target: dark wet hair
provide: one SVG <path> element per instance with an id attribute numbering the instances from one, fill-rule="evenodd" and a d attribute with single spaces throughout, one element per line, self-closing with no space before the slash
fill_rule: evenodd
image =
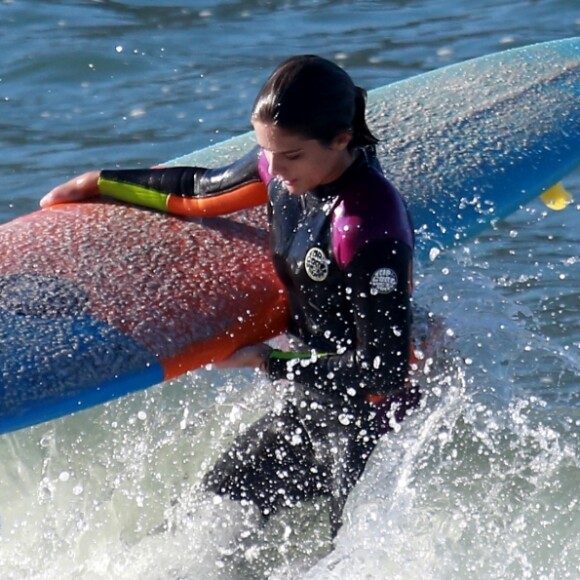
<path id="1" fill-rule="evenodd" d="M 274 70 L 257 95 L 252 112 L 252 120 L 274 125 L 309 139 L 315 139 L 328 146 L 338 135 L 345 131 L 352 131 L 352 139 L 348 148 L 375 145 L 378 141 L 367 126 L 365 115 L 366 107 L 366 90 L 356 86 L 349 75 L 335 63 L 314 55 L 302 55 L 292 57 L 284 61 Z"/>

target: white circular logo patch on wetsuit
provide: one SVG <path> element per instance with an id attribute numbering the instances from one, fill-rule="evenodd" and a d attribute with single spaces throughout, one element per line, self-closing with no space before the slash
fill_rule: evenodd
<path id="1" fill-rule="evenodd" d="M 370 285 L 370 291 L 372 295 L 381 294 L 388 294 L 392 292 L 396 289 L 398 279 L 395 271 L 389 268 L 382 268 L 375 271 L 371 278 Z"/>
<path id="2" fill-rule="evenodd" d="M 320 248 L 314 247 L 307 252 L 305 259 L 305 269 L 308 276 L 314 281 L 319 282 L 323 281 L 327 278 L 329 271 L 329 262 L 324 253 Z"/>

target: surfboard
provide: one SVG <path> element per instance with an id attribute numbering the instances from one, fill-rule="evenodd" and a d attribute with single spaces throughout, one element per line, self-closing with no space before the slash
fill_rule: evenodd
<path id="1" fill-rule="evenodd" d="M 264 207 L 221 218 L 186 219 L 104 200 L 79 204 L 65 204 L 20 217 L 0 227 L 0 434 L 69 414 L 162 382 L 213 361 L 221 360 L 241 346 L 270 338 L 285 331 L 287 316 L 285 294 L 270 264 Z M 580 38 L 574 38 L 513 49 L 439 69 L 369 92 L 369 122 L 381 141 L 379 155 L 385 172 L 406 198 L 417 232 L 417 258 L 426 262 L 442 250 L 466 241 L 555 185 L 580 164 Z M 250 132 L 167 163 L 217 166 L 236 158 L 254 144 Z"/>

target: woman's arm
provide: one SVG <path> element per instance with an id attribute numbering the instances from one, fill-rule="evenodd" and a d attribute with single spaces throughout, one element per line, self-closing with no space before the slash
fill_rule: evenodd
<path id="1" fill-rule="evenodd" d="M 231 164 L 220 168 L 212 169 L 197 167 L 161 167 L 149 169 L 123 170 L 104 170 L 100 172 L 89 172 L 55 188 L 41 200 L 41 207 L 47 207 L 59 203 L 85 200 L 102 194 L 118 200 L 180 215 L 201 216 L 222 215 L 264 203 L 267 199 L 266 187 L 260 177 L 258 169 L 260 150 L 256 147 L 243 157 Z"/>

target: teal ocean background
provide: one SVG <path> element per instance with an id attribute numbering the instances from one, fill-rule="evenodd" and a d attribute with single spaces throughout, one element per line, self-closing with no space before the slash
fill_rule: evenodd
<path id="1" fill-rule="evenodd" d="M 380 443 L 347 505 L 344 525 L 333 545 L 329 540 L 323 512 L 312 505 L 278 515 L 262 530 L 240 507 L 198 496 L 194 484 L 232 437 L 277 400 L 266 381 L 248 372 L 204 370 L 87 412 L 0 437 L 0 579 L 248 579 L 555 580 L 580 578 L 580 323 L 580 254 L 580 175 L 577 170 L 564 183 L 576 200 L 563 212 L 552 212 L 536 200 L 469 244 L 418 268 L 417 300 L 446 319 L 447 332 L 461 356 L 445 362 L 432 379 L 425 407 Z M 149 0 L 0 0 L 0 223 L 36 209 L 41 196 L 58 183 L 90 168 L 150 166 L 250 130 L 249 111 L 256 91 L 277 62 L 292 53 L 317 53 L 343 64 L 359 84 L 370 89 L 449 64 L 501 50 L 580 34 L 579 0 L 384 0 L 234 0 L 153 2 Z"/>

